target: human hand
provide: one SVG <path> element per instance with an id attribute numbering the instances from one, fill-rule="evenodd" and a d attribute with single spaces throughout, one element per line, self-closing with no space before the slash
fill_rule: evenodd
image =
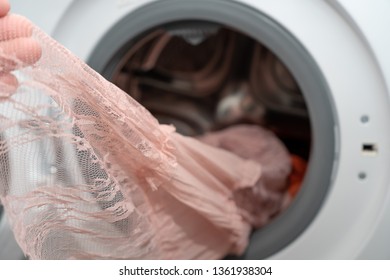
<path id="1" fill-rule="evenodd" d="M 26 19 L 20 16 L 9 14 L 10 6 L 8 0 L 0 0 L 0 89 L 1 87 L 0 95 L 13 93 L 18 88 L 18 82 L 15 76 L 11 72 L 18 69 L 31 65 L 38 61 L 41 56 L 41 48 L 39 43 L 34 39 L 32 37 L 33 28 L 31 23 Z"/>

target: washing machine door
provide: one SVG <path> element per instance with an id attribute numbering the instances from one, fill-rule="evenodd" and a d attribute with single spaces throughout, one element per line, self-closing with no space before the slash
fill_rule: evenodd
<path id="1" fill-rule="evenodd" d="M 339 1 L 266 1 L 244 0 L 239 1 L 223 0 L 208 1 L 204 0 L 190 1 L 172 0 L 146 1 L 112 1 L 96 0 L 92 6 L 87 0 L 67 1 L 68 6 L 55 21 L 50 31 L 53 36 L 110 80 L 124 51 L 140 35 L 149 30 L 168 23 L 192 20 L 211 22 L 238 30 L 263 44 L 277 55 L 291 72 L 301 88 L 307 104 L 311 122 L 312 140 L 309 165 L 301 191 L 291 206 L 266 227 L 254 233 L 244 258 L 325 259 L 378 258 L 390 258 L 390 248 L 383 247 L 390 232 L 390 219 L 389 174 L 385 168 L 390 165 L 390 152 L 389 61 L 387 50 L 390 46 L 389 39 L 384 36 L 384 27 L 390 24 L 386 15 L 390 10 L 389 3 L 380 0 L 375 3 Z"/>

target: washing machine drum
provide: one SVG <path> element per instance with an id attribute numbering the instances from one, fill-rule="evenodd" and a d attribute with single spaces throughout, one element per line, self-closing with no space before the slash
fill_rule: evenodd
<path id="1" fill-rule="evenodd" d="M 230 1 L 210 3 L 199 2 L 161 1 L 143 7 L 125 17 L 108 31 L 91 54 L 88 61 L 90 65 L 141 103 L 158 118 L 161 123 L 173 123 L 181 134 L 196 136 L 240 124 L 252 124 L 264 127 L 274 132 L 283 142 L 291 154 L 311 163 L 299 194 L 288 209 L 276 217 L 266 226 L 253 233 L 250 245 L 242 258 L 265 258 L 281 250 L 303 232 L 317 213 L 327 193 L 334 164 L 336 117 L 329 88 L 318 66 L 300 43 L 288 32 L 268 17 L 248 7 Z M 314 106 L 316 113 L 311 113 Z"/>
<path id="2" fill-rule="evenodd" d="M 240 258 L 254 259 L 265 258 L 390 258 L 390 249 L 385 249 L 381 244 L 390 231 L 390 224 L 383 220 L 390 215 L 387 183 L 389 179 L 384 167 L 390 164 L 388 145 L 390 139 L 388 95 L 388 79 L 379 46 L 389 44 L 388 40 L 376 41 L 369 28 L 373 18 L 365 20 L 359 9 L 342 1 L 319 3 L 306 0 L 296 4 L 261 3 L 257 1 L 205 1 L 159 0 L 130 4 L 121 0 L 117 7 L 100 0 L 92 7 L 79 0 L 70 5 L 51 34 L 58 40 L 86 61 L 91 66 L 142 104 L 162 123 L 173 123 L 181 134 L 196 136 L 239 124 L 259 125 L 273 131 L 282 141 L 291 153 L 307 163 L 306 173 L 298 192 L 289 207 L 265 226 L 253 232 L 248 249 Z M 92 25 L 95 32 L 89 32 Z"/>

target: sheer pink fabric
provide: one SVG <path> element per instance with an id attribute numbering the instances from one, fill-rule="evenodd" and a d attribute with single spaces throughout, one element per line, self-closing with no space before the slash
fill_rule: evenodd
<path id="1" fill-rule="evenodd" d="M 17 72 L 19 83 L 18 91 L 11 91 L 5 83 L 1 89 L 0 113 L 1 123 L 0 127 L 1 200 L 10 218 L 18 242 L 25 253 L 33 259 L 103 258 L 170 259 L 197 259 L 220 258 L 229 253 L 241 254 L 247 244 L 250 225 L 241 217 L 232 195 L 238 189 L 254 185 L 261 173 L 260 166 L 253 162 L 244 160 L 230 153 L 203 144 L 198 141 L 178 135 L 171 126 L 159 125 L 155 118 L 133 99 L 103 78 L 53 40 L 36 28 L 24 23 L 14 32 L 22 35 L 17 40 L 26 40 L 25 46 L 36 43 L 29 38 L 32 29 L 32 35 L 42 48 L 42 55 L 38 62 Z M 10 39 L 7 49 L 1 49 L 2 67 L 21 68 L 41 54 L 32 52 L 21 55 Z"/>
<path id="2" fill-rule="evenodd" d="M 252 161 L 244 160 L 226 151 L 211 147 L 193 139 L 181 136 L 175 132 L 173 127 L 160 125 L 153 116 L 134 100 L 102 77 L 41 31 L 20 17 L 11 16 L 1 20 L 1 24 L 18 23 L 17 29 L 11 30 L 0 50 L 1 71 L 5 73 L 13 69 L 21 69 L 14 73 L 19 83 L 18 90 L 14 76 L 5 74 L 0 92 L 0 198 L 11 222 L 18 243 L 29 258 L 37 259 L 209 259 L 220 258 L 230 253 L 241 254 L 246 247 L 251 226 L 242 216 L 233 197 L 236 191 L 254 185 L 259 179 L 261 172 L 260 165 Z M 27 65 L 40 57 L 39 61 L 31 66 Z M 41 51 L 36 47 L 37 41 L 41 46 Z"/>
<path id="3" fill-rule="evenodd" d="M 242 215 L 256 227 L 260 227 L 265 225 L 273 218 L 289 205 L 291 198 L 286 191 L 288 184 L 288 177 L 291 172 L 291 165 L 290 156 L 287 150 L 283 144 L 273 133 L 255 125 L 236 125 L 220 131 L 211 133 L 197 138 L 205 143 L 231 152 L 245 159 L 250 159 L 255 161 L 262 166 L 262 174 L 255 186 L 241 189 L 234 193 L 234 198 L 241 211 Z"/>

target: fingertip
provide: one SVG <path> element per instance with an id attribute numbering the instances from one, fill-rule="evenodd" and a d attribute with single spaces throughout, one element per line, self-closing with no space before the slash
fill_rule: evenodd
<path id="1" fill-rule="evenodd" d="M 41 57 L 42 53 L 42 49 L 40 43 L 34 39 L 30 38 L 24 39 L 23 37 L 24 45 L 24 49 L 22 49 L 18 55 L 19 59 L 20 59 L 27 65 L 31 65 L 37 62 Z"/>
<path id="2" fill-rule="evenodd" d="M 10 40 L 22 37 L 28 37 L 32 36 L 33 30 L 33 26 L 31 22 L 26 18 L 22 16 L 14 14 L 10 14 L 6 16 L 1 18 L 0 19 L 0 41 L 3 41 Z"/>
<path id="3" fill-rule="evenodd" d="M 32 38 L 17 38 L 17 39 L 6 41 L 0 42 L 0 48 L 1 52 L 0 59 L 0 70 L 3 72 L 8 72 L 25 67 L 31 65 L 35 63 L 40 59 L 42 54 L 42 50 L 41 46 L 39 42 Z"/>
<path id="4" fill-rule="evenodd" d="M 4 16 L 9 12 L 10 8 L 10 4 L 8 0 L 0 0 L 0 17 L 3 17 Z"/>

